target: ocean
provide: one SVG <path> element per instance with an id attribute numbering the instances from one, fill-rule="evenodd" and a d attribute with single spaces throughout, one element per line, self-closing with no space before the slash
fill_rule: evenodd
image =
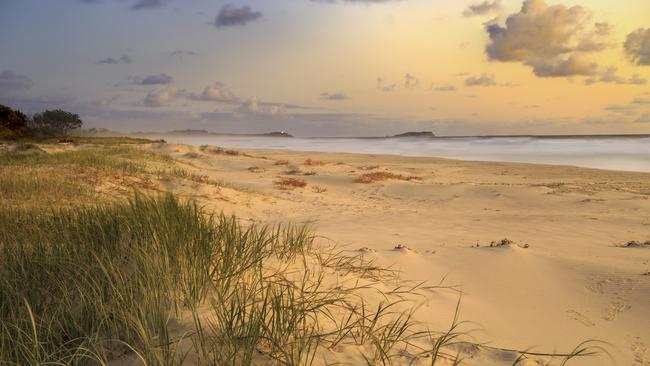
<path id="1" fill-rule="evenodd" d="M 285 150 L 399 155 L 421 157 L 437 157 L 464 160 L 533 163 L 563 165 L 612 170 L 650 172 L 650 136 L 596 136 L 574 137 L 477 137 L 413 138 L 290 138 L 255 136 L 189 135 L 168 135 L 163 137 L 169 142 L 193 145 L 210 145 L 235 148 L 278 149 Z"/>

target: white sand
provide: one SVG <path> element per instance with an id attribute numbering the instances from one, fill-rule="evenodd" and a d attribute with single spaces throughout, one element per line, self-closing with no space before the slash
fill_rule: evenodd
<path id="1" fill-rule="evenodd" d="M 330 153 L 307 153 L 272 151 L 248 151 L 252 156 L 233 156 L 203 153 L 198 148 L 169 144 L 152 146 L 154 150 L 169 153 L 187 163 L 186 168 L 232 184 L 235 188 L 216 188 L 190 184 L 166 187 L 180 193 L 196 195 L 210 208 L 236 214 L 242 219 L 263 222 L 315 222 L 318 233 L 352 249 L 367 247 L 381 263 L 400 269 L 402 278 L 438 283 L 446 275 L 445 283 L 462 288 L 461 319 L 474 322 L 466 328 L 481 328 L 472 334 L 477 342 L 484 342 L 490 347 L 549 352 L 567 352 L 583 340 L 597 339 L 607 342 L 614 361 L 605 358 L 578 360 L 574 365 L 650 365 L 650 248 L 623 248 L 616 246 L 631 240 L 650 240 L 650 174 L 527 164 L 456 161 L 443 159 Z M 417 319 L 427 323 L 433 329 L 445 329 L 451 321 L 458 296 L 446 293 L 430 295 L 417 313 Z M 272 182 L 289 168 L 273 163 L 284 158 L 303 171 L 314 171 L 316 175 L 299 177 L 309 182 L 307 187 L 288 191 L 278 190 Z M 421 180 L 401 181 L 391 180 L 368 184 L 353 183 L 354 178 L 371 171 L 388 171 L 406 176 L 419 176 Z M 470 349 L 469 365 L 507 364 L 499 352 L 484 349 L 475 352 Z M 509 238 L 517 244 L 502 248 L 489 248 L 489 242 Z M 306 166 L 302 163 L 308 158 L 322 160 L 326 165 Z M 200 153 L 198 158 L 183 157 L 188 150 Z M 392 250 L 398 243 L 407 246 L 411 250 Z M 254 173 L 247 169 L 253 165 L 262 169 Z M 314 192 L 316 185 L 327 190 L 321 193 Z"/>

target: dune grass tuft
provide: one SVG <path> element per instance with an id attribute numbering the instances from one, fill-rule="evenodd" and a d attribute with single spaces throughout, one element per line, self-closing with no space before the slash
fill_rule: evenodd
<path id="1" fill-rule="evenodd" d="M 372 172 L 370 173 L 366 173 L 358 177 L 353 181 L 356 183 L 360 183 L 367 184 L 376 182 L 380 181 L 391 180 L 399 180 L 403 181 L 420 180 L 420 177 L 412 176 L 404 176 L 400 174 L 396 174 L 389 172 Z"/>
<path id="2" fill-rule="evenodd" d="M 634 241 L 630 241 L 622 245 L 622 247 L 631 248 L 640 248 L 645 247 L 650 248 L 650 240 L 644 242 L 640 241 L 638 241 L 632 240 Z"/>

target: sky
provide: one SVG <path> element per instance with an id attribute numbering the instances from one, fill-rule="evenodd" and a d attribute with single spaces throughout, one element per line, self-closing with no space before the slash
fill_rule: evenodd
<path id="1" fill-rule="evenodd" d="M 439 135 L 650 133 L 650 0 L 335 0 L 0 0 L 0 103 L 32 113 L 59 108 L 80 114 L 86 127 L 102 127 L 121 132 L 196 129 L 228 133 L 260 133 L 283 130 L 298 136 L 381 136 L 410 131 L 432 131 Z"/>

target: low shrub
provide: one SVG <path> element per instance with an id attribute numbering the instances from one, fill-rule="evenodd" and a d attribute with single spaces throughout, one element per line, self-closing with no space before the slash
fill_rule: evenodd
<path id="1" fill-rule="evenodd" d="M 285 190 L 290 190 L 296 188 L 302 188 L 307 186 L 307 182 L 303 179 L 291 177 L 279 177 L 274 182 L 277 188 Z"/>

